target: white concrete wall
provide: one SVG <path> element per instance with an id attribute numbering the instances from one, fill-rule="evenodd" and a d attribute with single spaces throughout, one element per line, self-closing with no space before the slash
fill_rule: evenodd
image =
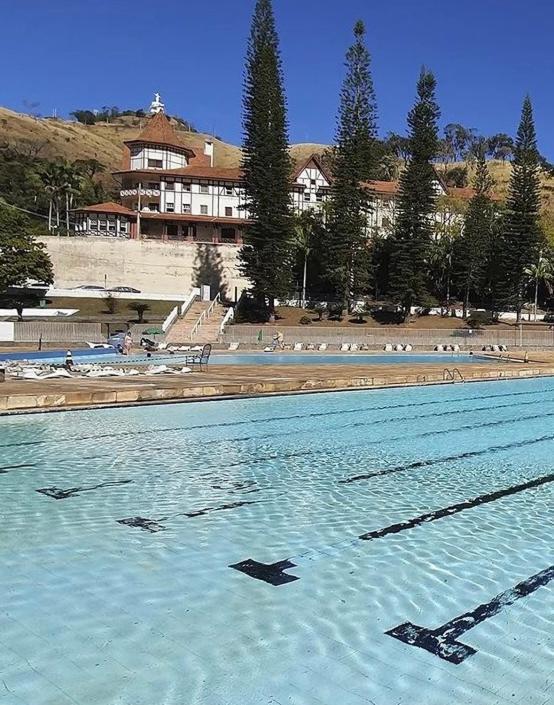
<path id="1" fill-rule="evenodd" d="M 84 284 L 104 286 L 105 276 L 108 287 L 121 286 L 131 286 L 146 293 L 181 294 L 200 284 L 210 284 L 215 295 L 219 283 L 224 286 L 227 295 L 233 299 L 235 286 L 239 294 L 248 285 L 238 270 L 238 247 L 234 245 L 204 245 L 200 243 L 141 241 L 106 238 L 80 237 L 45 237 L 41 240 L 46 244 L 54 266 L 56 288 L 72 287 Z M 201 270 L 203 282 L 197 279 Z"/>
<path id="2" fill-rule="evenodd" d="M 0 341 L 5 342 L 10 342 L 14 341 L 14 322 L 0 322 Z"/>

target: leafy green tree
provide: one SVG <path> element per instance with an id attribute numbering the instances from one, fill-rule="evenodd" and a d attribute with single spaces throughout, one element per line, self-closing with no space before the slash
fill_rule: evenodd
<path id="1" fill-rule="evenodd" d="M 345 306 L 365 293 L 370 285 L 371 273 L 371 253 L 368 245 L 367 218 L 371 208 L 371 194 L 367 182 L 375 178 L 379 167 L 380 151 L 376 137 L 376 101 L 370 67 L 370 56 L 365 44 L 365 27 L 361 20 L 354 25 L 354 42 L 346 54 L 346 75 L 342 86 L 337 129 L 331 164 L 333 176 L 329 212 L 327 254 L 327 275 L 335 297 Z"/>
<path id="2" fill-rule="evenodd" d="M 138 323 L 143 323 L 144 319 L 144 313 L 150 310 L 150 305 L 145 302 L 132 302 L 128 305 L 128 309 L 136 312 L 138 319 Z"/>
<path id="3" fill-rule="evenodd" d="M 35 230 L 30 220 L 15 209 L 7 206 L 0 201 L 0 298 L 5 304 L 15 307 L 21 321 L 23 306 L 34 302 L 32 294 L 23 292 L 19 294 L 10 290 L 15 287 L 24 287 L 30 283 L 37 283 L 49 285 L 53 282 L 53 267 L 44 245 L 36 241 L 34 237 Z"/>
<path id="4" fill-rule="evenodd" d="M 408 316 L 413 305 L 428 305 L 430 301 L 428 274 L 428 258 L 433 232 L 433 218 L 436 207 L 436 174 L 432 163 L 438 148 L 437 123 L 440 113 L 435 97 L 436 81 L 432 73 L 422 68 L 417 87 L 417 100 L 408 117 L 410 148 L 410 159 L 401 177 L 395 230 L 392 239 L 389 272 L 389 294 L 393 301 L 401 306 L 404 317 Z"/>
<path id="5" fill-rule="evenodd" d="M 454 256 L 455 266 L 455 275 L 459 291 L 463 301 L 463 317 L 467 318 L 471 296 L 481 297 L 484 291 L 487 262 L 487 258 L 497 221 L 497 211 L 491 199 L 491 191 L 494 184 L 489 172 L 485 158 L 485 146 L 482 144 L 477 160 L 473 185 L 474 195 L 471 200 L 465 217 L 463 231 L 456 244 Z"/>
<path id="6" fill-rule="evenodd" d="M 502 248 L 501 255 L 504 278 L 504 291 L 506 303 L 515 307 L 518 322 L 520 319 L 528 282 L 525 269 L 537 260 L 544 241 L 540 223 L 540 156 L 537 148 L 536 135 L 531 101 L 528 95 L 524 101 L 515 146 L 502 237 Z"/>
<path id="7" fill-rule="evenodd" d="M 271 0 L 257 0 L 247 49 L 243 107 L 243 158 L 242 165 L 246 195 L 246 208 L 251 222 L 245 233 L 245 243 L 240 253 L 242 271 L 251 283 L 251 288 L 261 310 L 266 310 L 271 318 L 274 313 L 274 298 L 286 296 L 291 290 L 294 258 L 293 227 L 289 189 L 292 170 L 288 149 L 286 106 L 278 40 Z"/>
<path id="8" fill-rule="evenodd" d="M 302 275 L 301 306 L 306 307 L 306 295 L 308 266 L 308 262 L 313 250 L 318 251 L 322 240 L 322 235 L 325 229 L 322 213 L 310 208 L 294 216 L 294 242 L 298 253 L 301 257 L 302 261 Z"/>
<path id="9" fill-rule="evenodd" d="M 539 285 L 542 281 L 548 288 L 550 294 L 552 288 L 551 283 L 554 278 L 554 266 L 550 260 L 543 256 L 542 252 L 540 252 L 537 262 L 525 268 L 524 272 L 529 281 L 534 285 L 534 321 L 537 322 L 537 313 L 539 293 Z"/>

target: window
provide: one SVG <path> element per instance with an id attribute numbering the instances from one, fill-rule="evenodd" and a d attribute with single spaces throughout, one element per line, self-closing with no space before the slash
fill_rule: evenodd
<path id="1" fill-rule="evenodd" d="M 233 228 L 225 227 L 221 229 L 221 241 L 224 242 L 235 242 L 235 229 Z"/>
<path id="2" fill-rule="evenodd" d="M 191 205 L 188 203 L 183 203 L 182 205 L 182 209 L 183 213 L 190 213 L 191 211 Z"/>
<path id="3" fill-rule="evenodd" d="M 126 221 L 122 221 L 120 224 L 120 232 L 125 233 L 127 233 L 128 228 L 128 224 Z"/>
<path id="4" fill-rule="evenodd" d="M 102 231 L 106 231 L 107 229 L 107 222 L 102 220 L 100 221 L 99 222 L 99 230 Z"/>
<path id="5" fill-rule="evenodd" d="M 175 187 L 175 186 L 174 182 L 166 182 L 165 187 L 166 191 L 174 191 Z"/>
<path id="6" fill-rule="evenodd" d="M 202 184 L 200 184 L 200 193 L 206 194 L 209 193 L 209 189 L 208 185 Z"/>
<path id="7" fill-rule="evenodd" d="M 316 179 L 310 179 L 310 182 L 311 186 L 315 186 L 316 184 Z"/>
<path id="8" fill-rule="evenodd" d="M 200 208 L 200 214 L 203 215 L 208 215 L 208 206 L 206 205 L 201 205 Z"/>
<path id="9" fill-rule="evenodd" d="M 172 213 L 175 211 L 174 202 L 167 202 L 166 205 L 166 212 L 171 213 Z"/>
<path id="10" fill-rule="evenodd" d="M 322 202 L 323 200 L 323 194 L 319 193 L 317 194 L 316 195 L 316 199 L 318 202 Z"/>
<path id="11" fill-rule="evenodd" d="M 311 199 L 311 194 L 307 191 L 305 191 L 304 194 L 304 200 L 305 202 L 309 202 Z"/>
<path id="12" fill-rule="evenodd" d="M 116 226 L 115 222 L 109 222 L 108 226 L 108 230 L 111 232 L 115 232 L 116 230 Z"/>
<path id="13" fill-rule="evenodd" d="M 233 208 L 231 207 L 225 207 L 225 216 L 228 217 L 232 217 L 233 213 Z"/>
<path id="14" fill-rule="evenodd" d="M 158 190 L 160 186 L 161 185 L 157 182 L 149 182 L 147 186 L 148 189 L 154 190 Z"/>
<path id="15" fill-rule="evenodd" d="M 91 220 L 90 223 L 90 230 L 94 230 L 94 231 L 98 230 L 98 221 L 96 220 Z"/>
<path id="16" fill-rule="evenodd" d="M 148 204 L 148 209 L 151 211 L 155 212 L 159 212 L 159 204 L 154 202 L 153 202 Z"/>
<path id="17" fill-rule="evenodd" d="M 225 186 L 225 194 L 228 195 L 233 195 L 233 188 L 230 186 Z"/>
<path id="18" fill-rule="evenodd" d="M 190 183 L 183 183 L 182 188 L 183 191 L 190 192 L 191 188 L 191 187 Z"/>
<path id="19" fill-rule="evenodd" d="M 159 169 L 163 168 L 163 164 L 162 160 L 156 159 L 150 159 L 150 157 L 147 161 L 148 168 L 159 168 Z"/>

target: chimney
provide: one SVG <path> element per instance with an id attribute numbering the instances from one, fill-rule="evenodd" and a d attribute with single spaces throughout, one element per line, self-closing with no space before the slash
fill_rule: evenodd
<path id="1" fill-rule="evenodd" d="M 212 167 L 213 169 L 214 163 L 214 145 L 212 141 L 208 140 L 206 140 L 204 144 L 204 155 L 208 156 L 210 159 L 210 167 Z"/>

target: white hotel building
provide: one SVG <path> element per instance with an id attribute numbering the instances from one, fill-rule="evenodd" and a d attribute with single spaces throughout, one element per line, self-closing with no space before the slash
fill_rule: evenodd
<path id="1" fill-rule="evenodd" d="M 242 176 L 240 168 L 219 168 L 213 164 L 213 143 L 207 140 L 200 150 L 193 150 L 183 145 L 169 120 L 157 95 L 151 107 L 152 115 L 143 131 L 134 139 L 125 142 L 124 168 L 114 174 L 121 179 L 121 204 L 110 202 L 80 208 L 75 211 L 76 234 L 189 243 L 203 243 L 241 245 L 248 220 Z M 296 167 L 290 186 L 292 204 L 295 211 L 300 212 L 308 208 L 319 208 L 329 198 L 330 176 L 317 155 L 313 155 Z M 394 182 L 374 181 L 368 184 L 373 194 L 373 208 L 368 220 L 368 236 L 379 231 L 387 233 L 393 225 L 398 184 Z M 437 190 L 440 195 L 457 195 L 463 199 L 471 196 L 471 189 L 449 189 L 437 180 Z"/>

